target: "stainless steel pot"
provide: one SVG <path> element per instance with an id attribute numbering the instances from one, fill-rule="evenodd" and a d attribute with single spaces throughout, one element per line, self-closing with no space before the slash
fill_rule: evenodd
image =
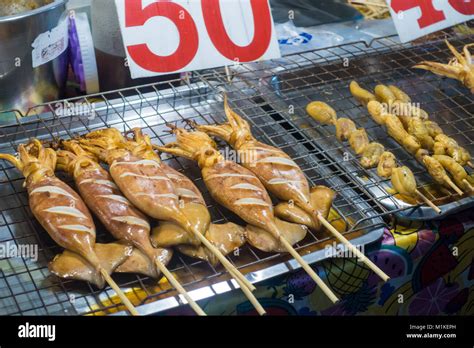
<path id="1" fill-rule="evenodd" d="M 0 18 L 0 110 L 18 110 L 23 114 L 27 112 L 30 107 L 46 102 L 58 99 L 64 89 L 67 75 L 67 17 L 65 4 L 66 0 L 57 0 L 44 6 L 45 0 L 34 0 L 38 5 L 43 6 L 34 10 Z M 57 40 L 58 33 L 64 34 L 64 27 L 66 34 L 63 39 Z M 48 32 L 53 31 L 55 38 L 48 40 Z M 32 59 L 34 54 L 37 59 Z M 5 120 L 0 119 L 3 124 Z"/>

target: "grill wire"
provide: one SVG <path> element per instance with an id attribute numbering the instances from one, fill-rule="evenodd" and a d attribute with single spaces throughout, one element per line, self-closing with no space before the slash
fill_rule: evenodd
<path id="1" fill-rule="evenodd" d="M 181 79 L 40 105 L 31 110 L 30 117 L 0 128 L 0 153 L 15 153 L 17 145 L 35 137 L 44 140 L 71 137 L 105 127 L 114 127 L 124 131 L 140 126 L 158 145 L 175 140 L 167 132 L 166 122 L 185 127 L 189 118 L 201 124 L 224 122 L 224 117 L 221 91 L 227 91 L 233 109 L 249 121 L 256 137 L 287 152 L 301 167 L 312 185 L 326 185 L 338 192 L 330 222 L 344 226 L 349 239 L 355 234 L 369 234 L 377 228 L 381 228 L 398 209 L 388 209 L 380 201 L 393 198 L 384 189 L 386 182 L 360 166 L 347 145 L 337 142 L 332 128 L 319 125 L 306 116 L 304 108 L 312 100 L 324 100 L 336 109 L 339 117 L 348 117 L 367 130 L 371 139 L 379 141 L 403 163 L 413 169 L 419 184 L 425 185 L 431 182 L 424 169 L 395 143 L 386 138 L 382 129 L 372 122 L 366 111 L 349 95 L 348 84 L 354 78 L 366 88 L 372 88 L 378 83 L 394 84 L 403 89 L 440 124 L 445 132 L 474 153 L 474 134 L 473 99 L 467 90 L 456 81 L 440 78 L 428 72 L 411 70 L 411 66 L 422 60 L 447 62 L 451 56 L 442 41 L 414 46 L 400 45 L 391 37 L 376 40 L 369 45 L 361 42 L 292 55 L 283 59 L 231 67 L 231 76 L 227 76 L 223 68 L 193 73 L 190 79 Z M 10 165 L 3 161 L 0 173 L 0 243 L 12 243 L 18 245 L 38 245 L 38 260 L 7 258 L 0 260 L 0 313 L 4 315 L 41 315 L 108 314 L 123 308 L 111 289 L 99 290 L 87 283 L 53 277 L 47 269 L 48 262 L 62 250 L 52 241 L 34 218 L 29 208 L 22 175 Z M 196 287 L 228 277 L 220 268 L 176 253 L 168 267 L 186 287 Z M 113 275 L 119 286 L 135 295 L 137 303 L 142 304 L 176 294 L 168 285 L 140 275 Z M 184 173 L 195 182 L 206 200 L 214 223 L 230 221 L 243 224 L 240 219 L 214 202 L 205 187 L 196 164 L 183 159 L 162 155 L 163 160 Z M 264 253 L 245 245 L 238 256 L 230 255 L 232 262 L 244 271 L 263 268 L 289 259 L 286 255 Z M 327 234 L 308 233 L 307 237 L 296 246 L 303 254 L 321 247 L 330 240 Z M 113 240 L 97 221 L 97 242 L 109 242 Z M 66 113 L 71 105 L 82 105 L 90 115 L 77 116 L 77 110 Z M 371 185 L 378 186 L 385 195 L 376 197 L 370 194 Z M 451 42 L 459 49 L 466 39 L 451 38 Z M 362 175 L 371 179 L 368 183 L 362 183 L 355 178 Z M 68 177 L 58 174 L 60 178 L 72 184 Z"/>

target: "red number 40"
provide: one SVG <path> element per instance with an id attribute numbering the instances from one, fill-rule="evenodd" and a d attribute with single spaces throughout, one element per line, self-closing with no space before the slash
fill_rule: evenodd
<path id="1" fill-rule="evenodd" d="M 180 70 L 191 62 L 197 53 L 199 42 L 198 30 L 192 17 L 187 10 L 178 4 L 167 0 L 155 2 L 143 8 L 141 0 L 125 0 L 125 27 L 133 27 L 142 26 L 150 19 L 154 17 L 166 17 L 176 25 L 180 38 L 178 47 L 174 53 L 168 56 L 160 56 L 152 52 L 146 44 L 140 44 L 127 46 L 128 54 L 138 65 L 147 70 L 158 73 L 170 72 Z M 242 62 L 248 62 L 260 58 L 266 51 L 270 43 L 272 30 L 270 9 L 267 1 L 255 0 L 250 0 L 254 21 L 254 38 L 247 46 L 236 45 L 227 34 L 222 17 L 219 0 L 201 0 L 203 16 L 207 31 L 214 46 L 223 56 L 231 60 Z"/>

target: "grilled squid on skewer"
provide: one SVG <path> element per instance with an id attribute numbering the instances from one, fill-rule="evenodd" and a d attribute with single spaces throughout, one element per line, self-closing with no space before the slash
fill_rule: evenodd
<path id="1" fill-rule="evenodd" d="M 459 53 L 454 46 L 453 46 L 446 40 L 446 44 L 454 57 L 450 60 L 448 64 L 444 64 L 436 62 L 424 61 L 414 66 L 414 68 L 422 69 L 430 71 L 438 75 L 445 76 L 449 78 L 456 79 L 462 83 L 474 94 L 474 66 L 471 55 L 469 51 L 470 47 L 474 45 L 474 44 L 465 45 L 463 49 L 463 54 Z"/>
<path id="2" fill-rule="evenodd" d="M 435 155 L 432 157 L 441 163 L 441 164 L 452 176 L 456 185 L 466 190 L 473 192 L 474 190 L 472 183 L 472 179 L 463 167 L 451 157 L 444 155 Z"/>
<path id="3" fill-rule="evenodd" d="M 101 167 L 95 158 L 81 148 L 77 141 L 62 141 L 61 146 L 64 150 L 57 151 L 57 169 L 65 171 L 73 177 L 80 194 L 89 208 L 99 219 L 106 228 L 116 239 L 139 249 L 149 259 L 152 264 L 162 259 L 171 259 L 172 250 L 156 249 L 150 243 L 150 225 L 147 217 L 134 207 L 128 199 L 124 197 L 107 171 Z M 157 278 L 160 272 L 158 268 L 153 276 Z"/>
<path id="4" fill-rule="evenodd" d="M 0 159 L 5 159 L 17 167 L 25 175 L 25 183 L 28 193 L 29 203 L 34 216 L 57 244 L 66 249 L 78 254 L 87 260 L 95 270 L 100 270 L 102 266 L 94 250 L 95 244 L 95 225 L 87 208 L 81 197 L 68 186 L 54 175 L 54 171 L 56 164 L 56 152 L 52 149 L 45 149 L 39 140 L 33 140 L 30 144 L 18 146 L 19 158 L 9 155 L 0 155 Z"/>

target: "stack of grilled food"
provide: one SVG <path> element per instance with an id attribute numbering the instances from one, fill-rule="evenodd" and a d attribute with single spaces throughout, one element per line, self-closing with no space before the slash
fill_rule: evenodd
<path id="1" fill-rule="evenodd" d="M 368 112 L 374 121 L 385 128 L 388 135 L 424 166 L 436 184 L 441 185 L 443 190 L 450 190 L 459 195 L 471 194 L 474 190 L 474 180 L 468 173 L 465 167 L 474 167 L 470 153 L 452 138 L 446 135 L 437 123 L 429 119 L 428 113 L 412 103 L 411 99 L 406 93 L 396 86 L 376 85 L 374 93 L 362 88 L 357 82 L 352 81 L 349 86 L 351 94 L 363 105 L 367 107 Z M 325 102 L 315 101 L 307 105 L 307 112 L 312 118 L 325 125 L 334 125 L 336 129 L 336 137 L 341 141 L 348 141 L 355 154 L 360 156 L 359 164 L 364 168 L 377 168 L 377 174 L 383 178 L 391 178 L 391 182 L 395 191 L 408 201 L 416 200 L 420 198 L 439 213 L 440 209 L 418 190 L 416 180 L 411 170 L 405 166 L 399 166 L 398 162 L 393 153 L 386 150 L 382 144 L 370 140 L 365 129 L 356 127 L 355 123 L 349 118 L 337 118 L 335 110 Z"/>
<path id="2" fill-rule="evenodd" d="M 327 220 L 336 193 L 328 187 L 318 186 L 311 188 L 302 171 L 294 161 L 281 150 L 257 141 L 252 135 L 248 123 L 229 108 L 226 98 L 225 109 L 228 123 L 212 126 L 195 124 L 196 132 L 170 126 L 177 141 L 160 147 L 152 144 L 150 138 L 139 129 L 123 134 L 113 128 L 98 130 L 74 139 L 43 143 L 36 139 L 19 146 L 18 155 L 2 154 L 0 158 L 9 161 L 23 173 L 33 214 L 57 244 L 67 250 L 56 256 L 49 266 L 50 271 L 59 277 L 87 281 L 101 288 L 107 282 L 117 293 L 132 314 L 139 314 L 111 277 L 111 273 L 140 273 L 157 279 L 162 273 L 177 291 L 184 296 L 197 314 L 205 315 L 204 311 L 193 300 L 167 267 L 175 251 L 215 264 L 222 263 L 260 314 L 266 313 L 252 292 L 255 288 L 225 256 L 241 247 L 245 242 L 265 252 L 289 252 L 334 303 L 337 297 L 295 250 L 292 246 L 304 239 L 309 229 L 319 234 L 324 227 L 385 281 L 389 278 L 332 226 Z M 206 203 L 194 183 L 184 175 L 162 162 L 157 151 L 165 152 L 195 160 L 201 169 L 204 181 L 212 197 L 245 221 L 248 225 L 240 226 L 233 223 L 213 224 Z M 225 160 L 208 134 L 218 137 L 226 141 L 238 151 L 241 164 Z M 96 216 L 117 241 L 109 244 L 95 243 L 95 226 L 92 215 Z M 73 178 L 77 192 L 55 176 L 55 171 L 64 171 Z M 269 192 L 282 201 L 274 208 Z M 101 163 L 108 164 L 107 171 Z M 153 221 L 157 227 L 151 228 Z"/>

